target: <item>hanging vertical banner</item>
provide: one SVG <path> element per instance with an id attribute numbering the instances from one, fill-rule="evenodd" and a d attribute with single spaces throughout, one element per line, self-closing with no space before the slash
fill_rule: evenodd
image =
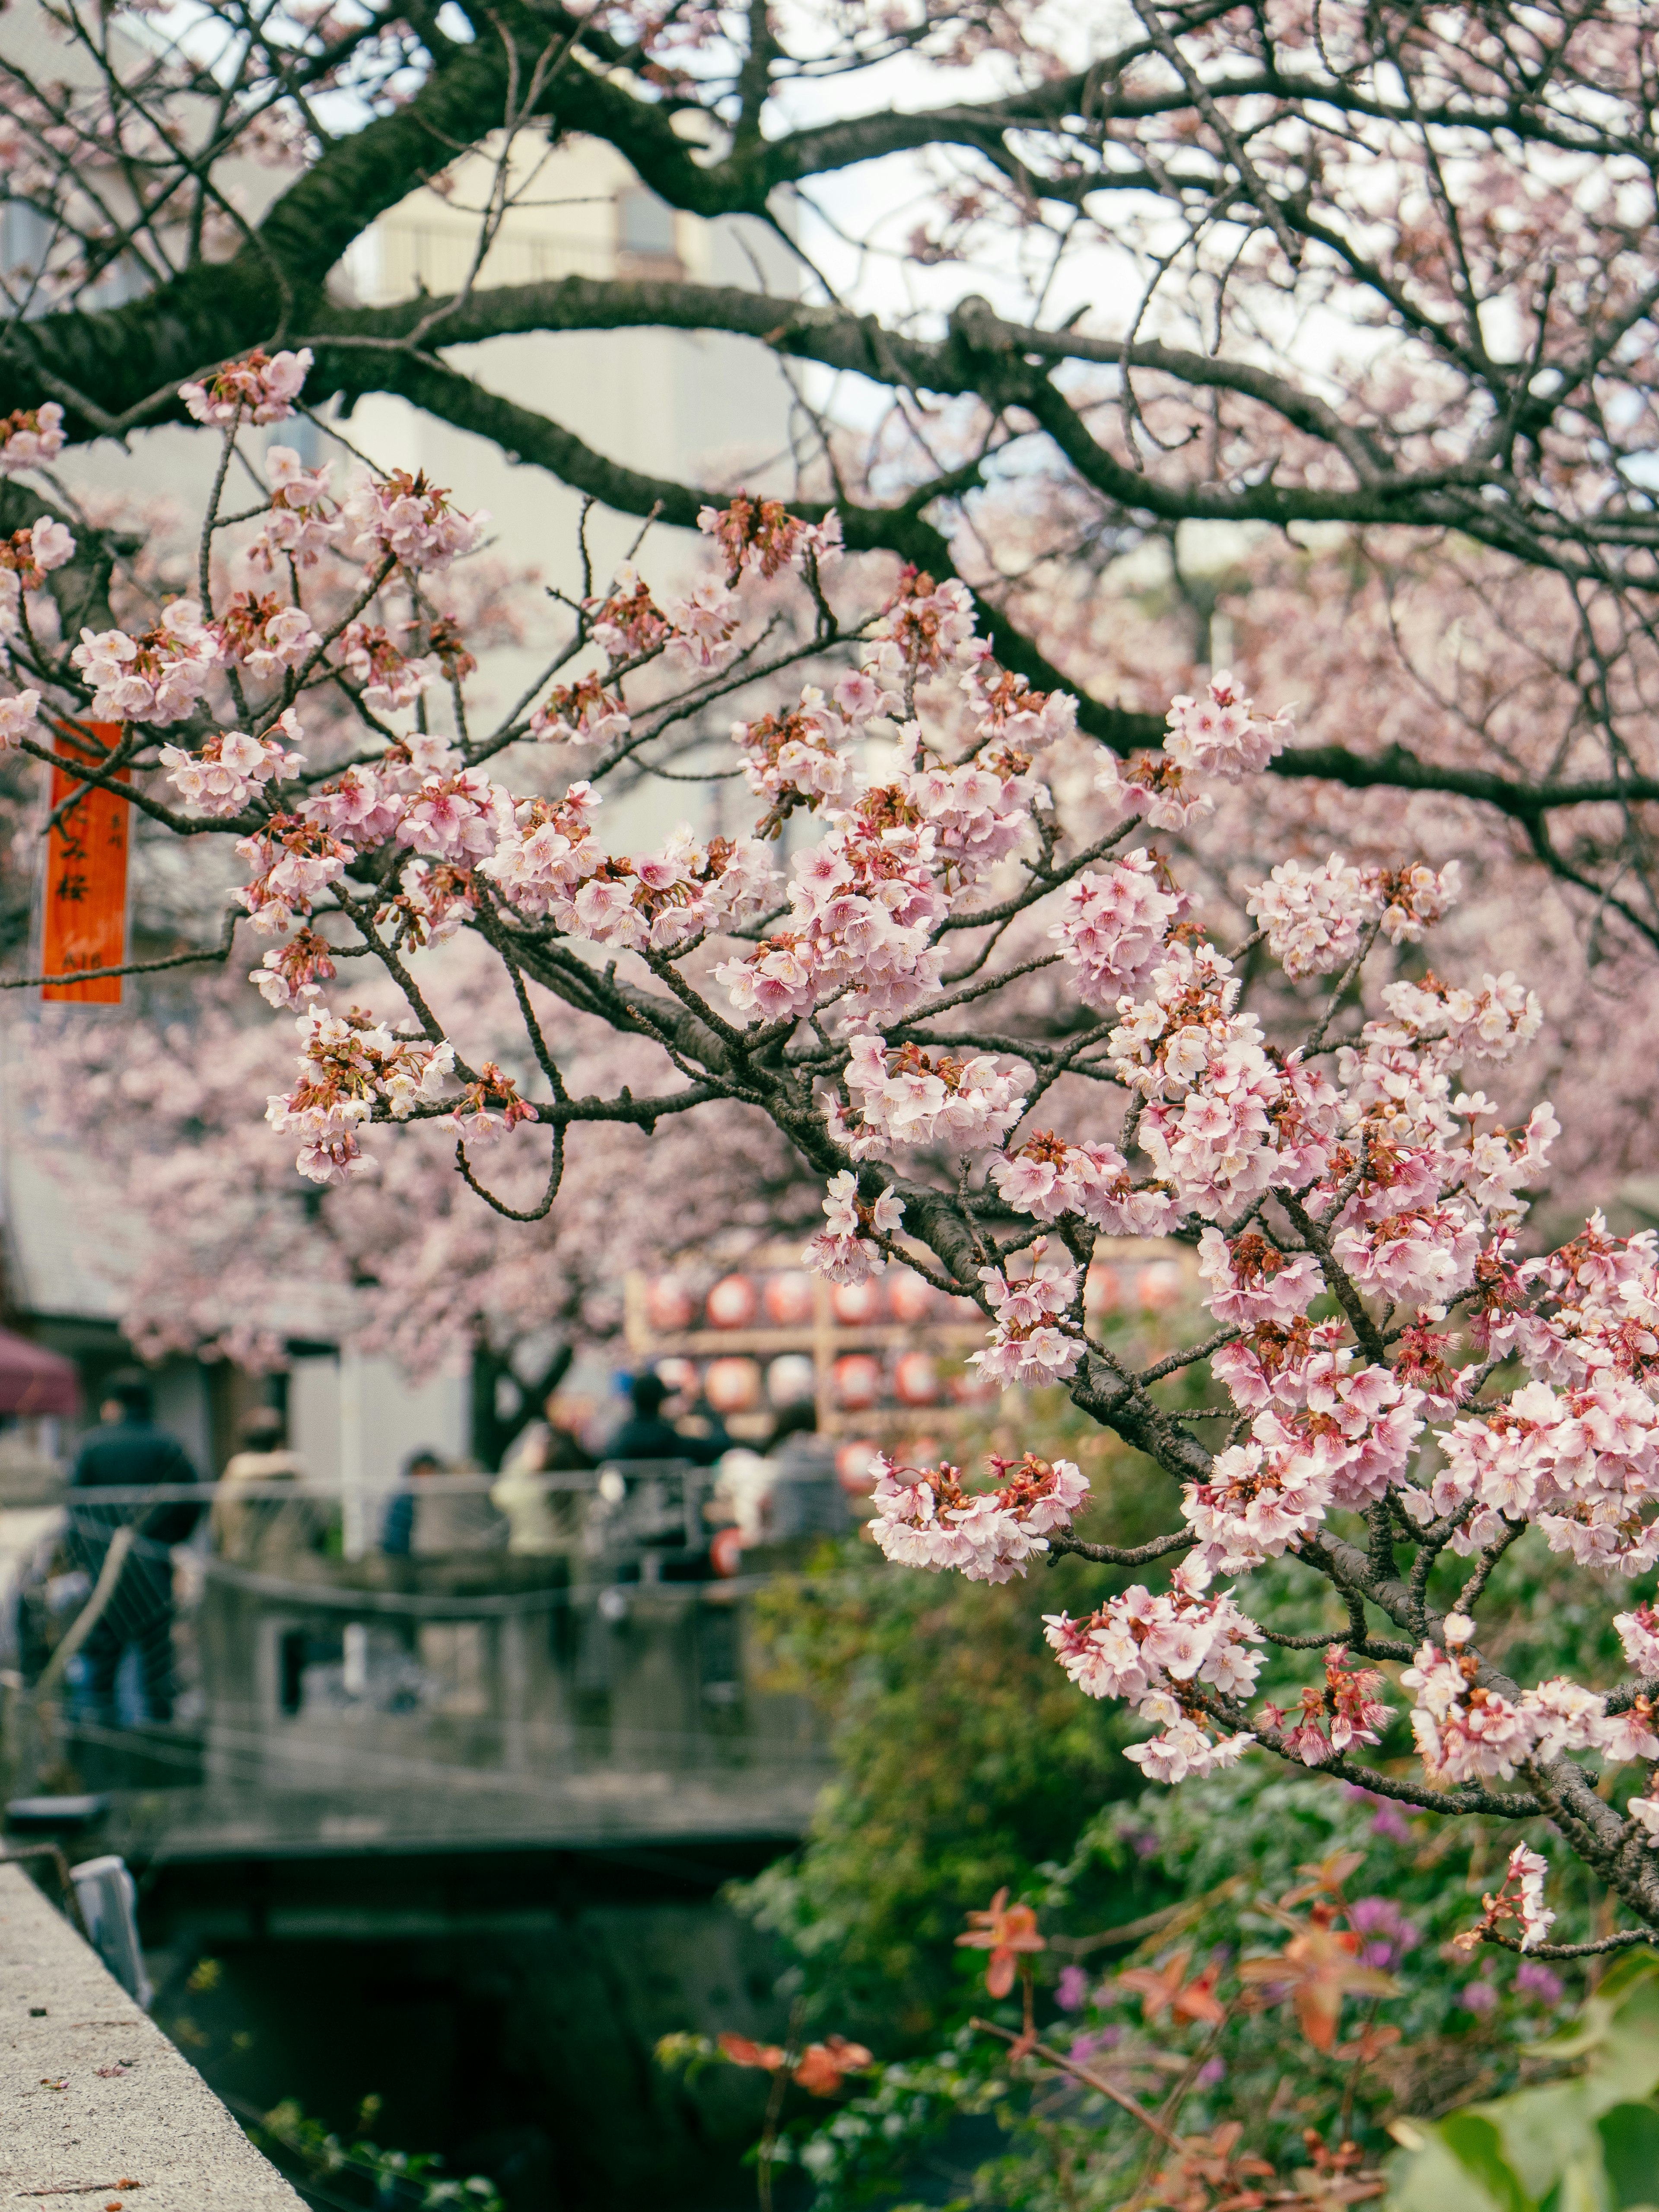
<path id="1" fill-rule="evenodd" d="M 53 765 L 41 943 L 41 973 L 52 976 L 119 966 L 125 963 L 130 805 L 115 793 L 81 783 L 65 767 Z M 40 994 L 46 1001 L 119 1004 L 123 978 L 111 975 L 84 982 L 45 984 Z M 60 757 L 96 763 L 99 752 L 74 726 L 59 725 L 53 748 Z M 121 725 L 94 722 L 84 726 L 104 747 L 113 749 L 121 736 Z M 116 772 L 122 783 L 130 780 L 125 768 Z"/>

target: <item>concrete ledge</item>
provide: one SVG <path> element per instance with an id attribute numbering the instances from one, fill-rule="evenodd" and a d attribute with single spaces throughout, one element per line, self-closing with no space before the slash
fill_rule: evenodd
<path id="1" fill-rule="evenodd" d="M 39 2205 L 43 2212 L 100 2212 L 118 2203 L 125 2212 L 305 2212 L 304 2202 L 252 2145 L 200 2076 L 108 1972 L 100 1960 L 16 1865 L 0 1866 L 0 2203 Z"/>

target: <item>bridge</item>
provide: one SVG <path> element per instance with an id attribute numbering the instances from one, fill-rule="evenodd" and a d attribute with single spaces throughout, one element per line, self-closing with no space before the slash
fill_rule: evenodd
<path id="1" fill-rule="evenodd" d="M 294 1482 L 71 1494 L 40 1531 L 15 1597 L 18 1628 L 0 1727 L 9 1801 L 25 1822 L 52 1820 L 52 1797 L 100 1796 L 98 1842 L 131 1859 L 204 1860 L 348 1850 L 559 1849 L 632 1842 L 798 1838 L 827 1772 L 822 1735 L 805 1700 L 769 1686 L 754 1628 L 755 1599 L 805 1547 L 799 1539 L 750 1549 L 738 1572 L 713 1572 L 702 1510 L 711 1476 L 681 1462 L 647 1462 L 542 1480 L 563 1528 L 550 1548 L 516 1553 L 488 1502 L 489 1478 L 436 1477 L 420 1485 L 421 1511 L 438 1509 L 456 1547 L 406 1556 L 335 1556 L 325 1540 L 337 1499 Z M 172 1581 L 173 1634 L 163 1720 L 147 1711 L 134 1656 L 101 1699 L 88 1692 L 87 1662 L 100 1640 L 143 1643 L 159 1577 Z M 266 1521 L 236 1557 L 147 1538 L 161 1509 L 216 1498 Z"/>
<path id="2" fill-rule="evenodd" d="M 727 2069 L 690 2087 L 660 2075 L 650 2056 L 659 2034 L 687 2027 L 773 2038 L 782 2027 L 769 1940 L 720 1900 L 726 1881 L 757 1872 L 800 1838 L 829 1769 L 822 1729 L 806 1702 L 769 1682 L 757 1607 L 817 1540 L 808 1530 L 747 1549 L 737 1573 L 713 1573 L 704 1507 L 708 1474 L 661 1462 L 545 1480 L 556 1548 L 514 1553 L 480 1478 L 447 1478 L 425 1489 L 462 1541 L 439 1552 L 339 1557 L 339 1496 L 294 1485 L 234 1486 L 234 1501 L 303 1540 L 166 1547 L 142 1534 L 158 1503 L 233 1502 L 231 1489 L 91 1493 L 106 1521 L 76 1540 L 86 1493 L 41 1493 L 0 1515 L 15 1557 L 11 1638 L 0 1711 L 11 1844 L 56 1836 L 76 1859 L 116 1850 L 135 1869 L 156 2018 L 234 2112 L 252 2117 L 289 2098 L 345 2127 L 362 2095 L 380 2096 L 380 2140 L 446 2154 L 451 2172 L 490 2171 L 517 2206 L 749 2202 L 737 2157 L 758 2121 Z M 174 1598 L 169 1719 L 146 1717 L 131 1651 L 107 1702 L 88 1689 L 100 1620 L 131 1632 L 160 1576 Z"/>

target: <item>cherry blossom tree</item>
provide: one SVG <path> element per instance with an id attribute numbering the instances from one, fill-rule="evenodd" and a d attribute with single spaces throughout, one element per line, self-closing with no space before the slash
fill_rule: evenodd
<path id="1" fill-rule="evenodd" d="M 1345 727 L 1274 757 L 1269 775 L 1440 794 L 1478 805 L 1652 933 L 1647 811 L 1659 793 L 1651 753 L 1654 137 L 1651 20 L 1636 0 L 1471 8 L 1127 4 L 1082 12 L 1037 0 L 647 10 L 625 5 L 246 9 L 216 0 L 178 16 L 53 2 L 40 39 L 3 41 L 3 186 L 36 242 L 7 272 L 6 389 L 17 462 L 188 416 L 218 367 L 250 353 L 310 363 L 313 397 L 393 393 L 626 514 L 693 528 L 702 488 L 654 477 L 490 388 L 489 343 L 514 334 L 662 327 L 725 335 L 757 348 L 795 381 L 802 432 L 795 511 L 942 580 L 963 576 L 1002 666 L 1049 690 L 1066 669 L 1085 732 L 1122 751 L 1157 744 L 1163 716 L 1113 696 L 1065 619 L 1106 558 L 1193 521 L 1292 533 L 1334 527 L 1455 534 L 1549 590 L 1577 710 L 1565 741 L 1507 745 L 1469 729 L 1450 757 L 1403 730 L 1384 744 Z M 647 276 L 503 285 L 486 281 L 489 249 L 540 173 L 532 149 L 577 131 L 608 143 L 671 209 L 764 225 L 793 243 L 799 296 Z M 353 303 L 340 270 L 369 224 L 473 154 L 483 163 L 474 257 L 459 290 L 379 307 Z M 876 398 L 867 440 L 836 434 L 826 376 Z M 84 596 L 102 557 L 82 532 L 82 572 L 57 588 Z M 281 624 L 267 651 L 303 650 Z"/>
<path id="2" fill-rule="evenodd" d="M 571 1173 L 560 1206 L 530 1226 L 510 1221 L 468 1190 L 454 1174 L 453 1146 L 441 1128 L 422 1124 L 380 1162 L 382 1173 L 320 1188 L 294 1175 L 292 1151 L 247 1109 L 250 1099 L 280 1092 L 291 1079 L 292 1046 L 282 1026 L 237 1006 L 250 995 L 240 979 L 200 993 L 193 1006 L 86 1026 L 72 1012 L 35 1024 L 18 1055 L 25 1105 L 55 1140 L 40 1152 L 89 1235 L 113 1196 L 135 1224 L 123 1330 L 146 1358 L 181 1351 L 259 1369 L 285 1364 L 291 1340 L 325 1335 L 389 1352 L 412 1374 L 464 1355 L 474 1368 L 476 1445 L 492 1462 L 556 1385 L 581 1346 L 613 1340 L 622 1324 L 621 1278 L 629 1268 L 665 1267 L 689 1249 L 764 1241 L 802 1226 L 817 1205 L 811 1186 L 771 1125 L 728 1106 L 696 1126 L 676 1119 L 653 1140 L 631 1122 L 591 1122 L 572 1133 Z M 544 1018 L 566 1074 L 581 1088 L 616 1094 L 629 1079 L 642 1097 L 665 1079 L 659 1053 L 556 1006 Z M 500 966 L 479 945 L 458 945 L 449 978 L 506 1064 L 526 1053 L 518 1010 Z M 496 1411 L 497 1384 L 512 1377 L 520 1402 L 507 1416 Z M 88 1183 L 88 1159 L 104 1171 Z"/>
<path id="3" fill-rule="evenodd" d="M 1223 794 L 1253 790 L 1297 744 L 1289 709 L 1260 710 L 1225 672 L 1170 703 L 1161 750 L 1125 762 L 1079 732 L 1074 703 L 1000 664 L 962 581 L 842 558 L 838 527 L 747 496 L 702 513 L 715 573 L 660 602 L 633 567 L 590 588 L 543 677 L 491 727 L 468 714 L 472 658 L 443 595 L 478 521 L 420 480 L 365 471 L 341 487 L 278 445 L 252 510 L 204 519 L 198 596 L 122 608 L 117 627 L 55 637 L 48 576 L 76 558 L 73 532 L 47 514 L 14 541 L 17 616 L 5 729 L 22 754 L 47 759 L 42 713 L 120 727 L 78 773 L 179 838 L 231 843 L 244 878 L 232 906 L 267 946 L 249 979 L 295 1036 L 295 1067 L 265 1115 L 312 1185 L 345 1192 L 436 1131 L 465 1185 L 510 1224 L 551 1218 L 588 1129 L 708 1128 L 715 1113 L 768 1123 L 829 1186 L 807 1264 L 848 1281 L 901 1257 L 988 1317 L 981 1370 L 1000 1384 L 1060 1385 L 1170 1483 L 1168 1533 L 1134 1547 L 1078 1534 L 1089 1488 L 1075 1466 L 1027 1455 L 975 1490 L 954 1467 L 882 1468 L 872 1533 L 894 1559 L 1000 1582 L 1062 1550 L 1122 1567 L 1177 1560 L 1164 1589 L 1136 1584 L 1085 1619 L 1048 1622 L 1057 1659 L 1084 1694 L 1127 1699 L 1154 1729 L 1131 1756 L 1171 1784 L 1261 1749 L 1414 1806 L 1550 1821 L 1633 1917 L 1605 1943 L 1647 1939 L 1657 1914 L 1659 1619 L 1612 1590 L 1631 1677 L 1614 1687 L 1512 1681 L 1482 1649 L 1481 1604 L 1496 1564 L 1523 1538 L 1619 1586 L 1654 1567 L 1659 1237 L 1613 1236 L 1599 1213 L 1553 1250 L 1521 1241 L 1560 1124 L 1516 1085 L 1543 1008 L 1511 971 L 1437 976 L 1419 949 L 1459 900 L 1456 861 L 1285 859 L 1232 898 L 1183 874 L 1151 837 L 1192 838 Z M 605 784 L 633 758 L 736 696 L 729 754 L 753 804 L 755 835 L 706 836 L 684 825 L 651 852 L 610 851 L 599 828 Z M 1200 1341 L 1136 1370 L 1087 1322 L 1083 1285 L 1097 1239 L 1126 1233 L 1193 1244 L 1214 1328 Z M 245 415 L 285 420 L 304 362 L 255 356 L 188 395 L 228 471 Z M 1522 1845 L 1474 1936 L 1552 1954 L 1540 1856 Z M 1348 1617 L 1345 1639 L 1264 1626 L 1249 1611 L 1248 1576 L 1272 1560 L 1299 1570 L 1312 1614 L 1334 1591 Z M 594 1091 L 564 1009 L 640 1050 L 655 1079 Z M 1323 1653 L 1294 1709 L 1254 1703 L 1262 1648 L 1274 1643 Z M 1417 1776 L 1367 1764 L 1387 1720 L 1386 1664 L 1411 1697 Z M 521 1025 L 514 1072 L 471 965 L 491 963 Z M 339 971 L 360 963 L 405 1011 L 340 1004 Z M 1640 1776 L 1621 1803 L 1596 1786 L 1586 1757 Z M 1211 1395 L 1196 1407 L 1180 1382 L 1203 1364 Z M 269 605 L 258 586 L 280 560 L 288 589 Z"/>

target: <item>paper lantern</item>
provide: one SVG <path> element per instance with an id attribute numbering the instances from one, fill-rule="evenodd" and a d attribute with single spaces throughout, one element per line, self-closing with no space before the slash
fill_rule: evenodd
<path id="1" fill-rule="evenodd" d="M 763 1297 L 767 1316 L 773 1324 L 781 1328 L 797 1328 L 810 1322 L 813 1316 L 814 1297 L 811 1278 L 803 1271 L 792 1271 L 771 1276 L 764 1283 Z"/>
<path id="2" fill-rule="evenodd" d="M 950 1398 L 957 1404 L 969 1407 L 987 1405 L 1001 1397 L 1001 1386 L 985 1376 L 981 1369 L 965 1364 L 962 1369 L 950 1376 L 948 1385 Z"/>
<path id="3" fill-rule="evenodd" d="M 838 1448 L 836 1455 L 835 1466 L 837 1484 L 850 1496 L 866 1496 L 873 1491 L 877 1479 L 876 1468 L 878 1447 L 868 1440 L 850 1438 Z"/>
<path id="4" fill-rule="evenodd" d="M 811 1402 L 815 1395 L 816 1376 L 813 1360 L 806 1354 L 791 1353 L 780 1356 L 770 1363 L 766 1374 L 766 1395 L 773 1406 L 780 1408 Z"/>
<path id="5" fill-rule="evenodd" d="M 677 1276 L 667 1275 L 656 1278 L 647 1286 L 646 1296 L 647 1314 L 651 1328 L 660 1334 L 672 1334 L 690 1328 L 696 1316 L 696 1302 L 684 1281 Z"/>
<path id="6" fill-rule="evenodd" d="M 722 1358 L 711 1362 L 704 1378 L 704 1392 L 709 1404 L 717 1412 L 723 1414 L 746 1412 L 759 1404 L 762 1393 L 761 1372 L 757 1362 L 742 1358 Z"/>
<path id="7" fill-rule="evenodd" d="M 934 1360 L 926 1352 L 911 1352 L 900 1358 L 895 1370 L 894 1384 L 896 1394 L 902 1404 L 912 1406 L 922 1406 L 934 1404 L 940 1397 L 940 1385 Z"/>
<path id="8" fill-rule="evenodd" d="M 1182 1288 L 1182 1273 L 1179 1263 L 1172 1261 L 1155 1261 L 1141 1268 L 1137 1288 L 1139 1304 L 1146 1310 L 1161 1310 L 1179 1301 Z"/>
<path id="9" fill-rule="evenodd" d="M 890 1272 L 887 1279 L 887 1297 L 892 1314 L 899 1322 L 910 1326 L 917 1325 L 930 1317 L 937 1301 L 937 1292 L 913 1269 L 902 1268 Z"/>
<path id="10" fill-rule="evenodd" d="M 744 1275 L 733 1274 L 720 1279 L 709 1291 L 706 1304 L 707 1318 L 715 1328 L 732 1329 L 748 1327 L 755 1319 L 759 1304 L 753 1283 Z"/>
<path id="11" fill-rule="evenodd" d="M 837 1360 L 832 1371 L 836 1395 L 841 1405 L 848 1410 L 862 1410 L 874 1404 L 881 1392 L 882 1375 L 879 1362 L 866 1354 L 848 1354 Z"/>
<path id="12" fill-rule="evenodd" d="M 880 1285 L 874 1280 L 867 1278 L 861 1282 L 835 1285 L 831 1291 L 831 1306 L 836 1320 L 843 1326 L 854 1327 L 868 1326 L 880 1316 L 883 1303 Z"/>

